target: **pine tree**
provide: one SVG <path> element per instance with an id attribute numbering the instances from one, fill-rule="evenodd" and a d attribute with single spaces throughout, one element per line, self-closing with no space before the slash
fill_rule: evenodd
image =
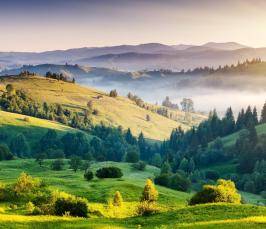
<path id="1" fill-rule="evenodd" d="M 169 163 L 167 162 L 169 161 L 165 161 L 162 166 L 161 169 L 161 174 L 170 174 L 171 172 L 171 167 Z"/>
<path id="2" fill-rule="evenodd" d="M 261 116 L 260 123 L 266 123 L 266 102 L 265 102 L 261 112 Z"/>
<path id="3" fill-rule="evenodd" d="M 253 109 L 253 113 L 252 111 L 254 125 L 258 125 L 259 121 L 258 123 L 258 116 L 256 107 L 254 107 Z"/>
<path id="4" fill-rule="evenodd" d="M 123 202 L 123 199 L 121 193 L 118 191 L 116 191 L 113 199 L 113 206 L 117 206 L 118 207 L 122 206 Z"/>
<path id="5" fill-rule="evenodd" d="M 148 179 L 146 180 L 146 184 L 145 186 L 142 194 L 141 201 L 154 202 L 158 199 L 158 192 L 155 187 L 153 183 L 150 179 Z"/>

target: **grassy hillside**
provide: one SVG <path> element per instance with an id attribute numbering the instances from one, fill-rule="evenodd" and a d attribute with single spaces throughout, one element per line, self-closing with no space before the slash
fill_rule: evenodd
<path id="1" fill-rule="evenodd" d="M 15 160 L 13 161 L 4 161 L 0 162 L 1 173 L 0 174 L 0 181 L 3 183 L 12 183 L 23 170 L 35 177 L 41 177 L 54 189 L 58 189 L 66 191 L 70 193 L 88 198 L 91 218 L 85 219 L 81 218 L 46 216 L 28 216 L 23 206 L 18 206 L 18 209 L 9 209 L 9 203 L 0 203 L 0 228 L 91 228 L 95 229 L 110 228 L 145 228 L 149 229 L 154 228 L 238 228 L 263 228 L 266 224 L 266 208 L 257 206 L 247 205 L 221 204 L 208 204 L 189 207 L 186 204 L 186 200 L 190 198 L 191 194 L 180 192 L 157 186 L 159 193 L 159 202 L 160 212 L 154 215 L 147 217 L 134 216 L 134 212 L 140 195 L 143 189 L 146 178 L 152 177 L 159 172 L 158 168 L 148 166 L 145 171 L 137 171 L 131 168 L 131 164 L 125 163 L 105 162 L 92 164 L 93 171 L 103 166 L 112 165 L 122 168 L 124 175 L 121 179 L 105 179 L 99 180 L 96 178 L 89 182 L 84 180 L 82 170 L 75 173 L 66 166 L 63 171 L 52 171 L 49 167 L 51 161 L 47 160 L 42 168 L 33 160 Z M 118 189 L 124 198 L 124 209 L 125 213 L 118 218 L 111 214 L 107 202 Z"/>
<path id="2" fill-rule="evenodd" d="M 233 145 L 233 143 L 234 145 L 237 139 L 238 139 L 240 131 L 222 138 L 223 144 L 224 142 L 225 147 L 229 147 Z M 259 135 L 266 134 L 266 124 L 263 124 L 256 126 L 257 134 Z"/>
<path id="3" fill-rule="evenodd" d="M 56 130 L 57 133 L 60 137 L 68 132 L 78 132 L 79 130 L 60 124 L 59 123 L 32 117 L 3 111 L 0 111 L 0 132 L 8 137 L 7 141 L 8 141 L 19 133 L 23 133 L 31 145 L 32 146 L 39 142 L 40 138 L 46 133 L 48 129 L 52 129 Z M 3 142 L 7 143 L 5 138 Z M 90 137 L 89 135 L 86 136 Z"/>
<path id="4" fill-rule="evenodd" d="M 88 102 L 92 100 L 93 108 L 99 110 L 99 115 L 93 116 L 93 122 L 98 123 L 102 122 L 108 125 L 118 126 L 120 125 L 124 128 L 131 127 L 133 134 L 138 134 L 142 131 L 147 138 L 156 139 L 164 139 L 169 137 L 171 130 L 180 126 L 185 130 L 191 127 L 183 123 L 174 121 L 147 110 L 146 110 L 135 105 L 135 103 L 124 97 L 111 98 L 106 94 L 97 90 L 80 86 L 75 84 L 50 79 L 46 79 L 42 77 L 1 77 L 1 83 L 0 90 L 3 90 L 6 84 L 12 83 L 16 89 L 22 89 L 30 94 L 30 96 L 38 101 L 42 102 L 46 101 L 50 103 L 56 103 L 61 104 L 69 109 L 82 112 L 86 107 Z M 192 116 L 193 124 L 197 124 L 200 121 L 205 118 L 203 115 L 193 114 Z M 146 115 L 150 115 L 151 121 L 146 121 Z"/>
<path id="5" fill-rule="evenodd" d="M 0 182 L 9 183 L 14 181 L 19 175 L 23 171 L 35 177 L 39 177 L 45 180 L 48 184 L 57 189 L 71 193 L 79 196 L 86 197 L 91 202 L 98 202 L 105 203 L 114 196 L 115 191 L 119 190 L 123 196 L 125 201 L 138 201 L 147 178 L 152 178 L 161 171 L 157 168 L 152 166 L 147 166 L 146 171 L 140 171 L 133 169 L 129 163 L 103 162 L 93 164 L 91 168 L 94 172 L 99 168 L 105 166 L 115 166 L 121 168 L 124 175 L 121 179 L 105 179 L 101 180 L 94 178 L 92 182 L 87 182 L 83 176 L 85 171 L 78 171 L 75 173 L 68 168 L 67 160 L 65 160 L 65 169 L 62 171 L 52 171 L 50 168 L 51 160 L 46 160 L 42 168 L 32 159 L 26 159 L 24 160 L 2 161 L 0 163 L 1 172 L 0 175 Z M 164 204 L 168 204 L 175 206 L 184 206 L 186 201 L 190 196 L 190 194 L 176 191 L 163 187 L 159 187 L 160 196 L 159 203 Z"/>

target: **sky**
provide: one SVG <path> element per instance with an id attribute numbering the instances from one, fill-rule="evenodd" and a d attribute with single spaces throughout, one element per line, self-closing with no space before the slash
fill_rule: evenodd
<path id="1" fill-rule="evenodd" d="M 210 41 L 219 42 L 235 41 L 249 46 L 258 47 L 266 46 L 266 0 L 222 0 L 218 1 L 208 0 L 45 0 L 0 0 L 0 51 L 42 51 L 83 47 L 110 46 L 124 44 L 137 44 L 155 42 L 174 45 L 182 43 L 199 45 Z"/>

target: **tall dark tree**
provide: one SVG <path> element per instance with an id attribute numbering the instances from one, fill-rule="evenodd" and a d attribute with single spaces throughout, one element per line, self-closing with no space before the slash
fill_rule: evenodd
<path id="1" fill-rule="evenodd" d="M 136 138 L 132 135 L 130 128 L 129 127 L 125 135 L 125 139 L 128 144 L 135 145 L 137 142 Z"/>
<path id="2" fill-rule="evenodd" d="M 14 137 L 11 141 L 10 145 L 10 149 L 12 153 L 19 157 L 28 157 L 30 154 L 30 147 L 24 135 L 22 134 L 18 134 L 18 135 Z"/>
<path id="3" fill-rule="evenodd" d="M 266 102 L 265 102 L 263 107 L 261 113 L 260 123 L 266 123 Z"/>

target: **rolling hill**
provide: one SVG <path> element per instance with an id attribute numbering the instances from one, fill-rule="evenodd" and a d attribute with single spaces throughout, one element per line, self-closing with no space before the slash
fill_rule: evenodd
<path id="1" fill-rule="evenodd" d="M 177 191 L 166 188 L 160 186 L 156 186 L 159 192 L 158 205 L 161 211 L 150 216 L 142 217 L 135 215 L 135 209 L 139 200 L 146 178 L 150 178 L 160 171 L 156 167 L 148 166 L 145 171 L 138 171 L 133 169 L 129 163 L 104 162 L 91 164 L 93 171 L 103 166 L 116 166 L 122 169 L 124 176 L 119 179 L 100 179 L 95 178 L 89 182 L 83 178 L 83 171 L 78 171 L 75 173 L 66 167 L 61 171 L 51 171 L 50 166 L 51 160 L 46 160 L 42 168 L 33 160 L 22 160 L 4 161 L 0 162 L 1 169 L 0 180 L 3 184 L 13 182 L 20 173 L 24 171 L 33 176 L 42 178 L 53 189 L 57 189 L 84 197 L 89 200 L 90 218 L 46 216 L 45 215 L 35 216 L 31 216 L 27 215 L 27 211 L 23 205 L 20 206 L 16 209 L 11 209 L 8 202 L 1 202 L 0 207 L 1 211 L 0 216 L 0 228 L 89 228 L 97 229 L 104 228 L 143 228 L 147 229 L 158 228 L 245 228 L 261 228 L 265 226 L 266 222 L 266 208 L 258 206 L 243 204 L 244 205 L 230 204 L 207 204 L 192 206 L 187 206 L 186 201 L 190 198 L 191 194 Z M 112 214 L 112 209 L 108 207 L 108 201 L 118 189 L 124 198 L 124 210 L 120 217 Z"/>
<path id="2" fill-rule="evenodd" d="M 16 89 L 20 89 L 26 91 L 35 100 L 41 102 L 47 101 L 49 103 L 57 103 L 71 110 L 82 112 L 86 109 L 88 101 L 91 101 L 94 109 L 98 110 L 98 115 L 94 115 L 92 119 L 93 123 L 98 124 L 102 122 L 107 125 L 118 126 L 122 126 L 124 129 L 131 128 L 132 132 L 136 135 L 142 131 L 147 138 L 159 140 L 168 138 L 173 128 L 181 127 L 186 130 L 191 127 L 184 123 L 174 121 L 158 114 L 142 108 L 138 106 L 132 101 L 126 98 L 122 97 L 113 98 L 102 92 L 94 89 L 80 86 L 76 84 L 44 78 L 44 77 L 15 77 L 1 77 L 1 85 L 0 89 L 4 90 L 5 85 L 9 84 L 13 84 Z M 205 116 L 192 113 L 192 121 L 191 125 L 196 125 L 205 118 Z M 176 111 L 176 115 L 180 115 L 182 121 L 184 113 L 180 111 Z M 146 115 L 150 115 L 151 121 L 146 121 Z"/>
<path id="3" fill-rule="evenodd" d="M 20 133 L 23 133 L 29 142 L 32 148 L 36 146 L 34 145 L 39 142 L 41 138 L 46 133 L 48 129 L 52 129 L 56 131 L 59 137 L 69 132 L 75 133 L 81 131 L 76 129 L 63 125 L 59 123 L 47 120 L 37 118 L 18 114 L 2 111 L 0 111 L 0 132 L 3 139 L 0 140 L 0 142 L 8 143 L 10 139 Z M 89 139 L 91 136 L 84 132 Z"/>

